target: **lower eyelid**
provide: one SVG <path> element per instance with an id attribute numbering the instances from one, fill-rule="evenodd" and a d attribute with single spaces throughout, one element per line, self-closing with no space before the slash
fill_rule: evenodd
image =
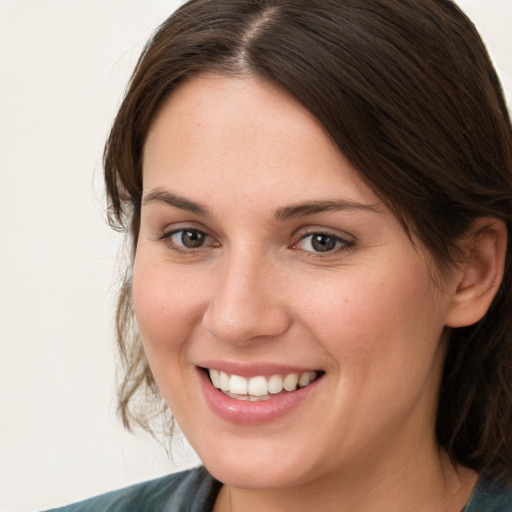
<path id="1" fill-rule="evenodd" d="M 203 230 L 196 228 L 182 227 L 184 228 L 174 229 L 160 233 L 156 236 L 156 240 L 163 243 L 172 250 L 181 254 L 193 255 L 201 251 L 219 247 L 221 244 L 213 237 Z M 204 244 L 197 247 L 188 247 L 173 241 L 174 236 L 187 231 L 197 232 L 204 235 Z"/>
<path id="2" fill-rule="evenodd" d="M 292 244 L 292 247 L 298 247 L 299 243 L 305 240 L 309 237 L 314 237 L 312 236 L 319 235 L 329 237 L 335 240 L 337 247 L 329 252 L 331 253 L 335 250 L 344 247 L 350 247 L 354 245 L 354 242 L 340 236 L 326 232 L 319 231 L 313 232 L 306 233 L 300 236 L 297 241 Z M 309 252 L 314 252 L 313 250 Z"/>
<path id="3" fill-rule="evenodd" d="M 176 252 L 191 254 L 213 248 L 219 248 L 222 244 L 204 230 L 185 226 L 181 228 L 155 233 L 154 240 L 163 243 Z M 317 257 L 333 255 L 339 251 L 345 249 L 350 249 L 355 245 L 355 241 L 343 237 L 329 232 L 318 230 L 320 231 L 312 231 L 299 235 L 293 243 L 289 247 L 293 249 L 301 250 Z M 336 244 L 335 247 L 324 252 L 312 250 L 302 249 L 299 245 L 303 240 L 316 235 L 321 235 L 335 239 Z M 174 236 L 187 231 L 196 232 L 204 234 L 204 244 L 197 247 L 188 247 L 175 242 L 172 240 Z"/>

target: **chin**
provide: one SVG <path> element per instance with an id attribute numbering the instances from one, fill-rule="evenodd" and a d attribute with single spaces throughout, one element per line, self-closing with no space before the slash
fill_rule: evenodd
<path id="1" fill-rule="evenodd" d="M 284 489 L 303 484 L 318 476 L 314 463 L 304 464 L 311 457 L 284 443 L 261 442 L 257 443 L 244 443 L 238 440 L 224 448 L 218 445 L 215 450 L 208 450 L 208 454 L 198 453 L 206 468 L 216 479 L 225 484 L 236 488 L 258 490 Z M 321 466 L 321 460 L 318 460 L 316 466 Z"/>

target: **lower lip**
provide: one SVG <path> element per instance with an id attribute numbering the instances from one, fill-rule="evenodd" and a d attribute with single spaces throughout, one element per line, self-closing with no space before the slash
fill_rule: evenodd
<path id="1" fill-rule="evenodd" d="M 273 421 L 289 413 L 300 405 L 318 385 L 322 378 L 318 379 L 307 386 L 296 391 L 277 395 L 273 398 L 254 402 L 234 399 L 227 396 L 213 386 L 209 378 L 203 370 L 198 370 L 200 374 L 201 387 L 206 400 L 211 410 L 222 419 L 231 423 L 251 425 L 265 423 Z"/>

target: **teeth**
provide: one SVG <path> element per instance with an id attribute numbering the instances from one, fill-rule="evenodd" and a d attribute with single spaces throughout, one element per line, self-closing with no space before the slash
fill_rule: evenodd
<path id="1" fill-rule="evenodd" d="M 260 376 L 254 377 L 249 380 L 248 387 L 248 392 L 247 394 L 258 397 L 263 396 L 268 394 L 268 387 L 267 378 Z"/>
<path id="2" fill-rule="evenodd" d="M 227 392 L 226 391 L 225 395 L 238 400 L 247 401 L 263 401 L 273 398 L 269 395 L 267 395 L 259 397 L 246 394 L 247 395 L 238 395 L 233 393 Z"/>
<path id="3" fill-rule="evenodd" d="M 229 391 L 230 389 L 230 378 L 228 374 L 224 372 L 221 371 L 219 377 L 219 386 L 217 387 L 223 391 Z"/>
<path id="4" fill-rule="evenodd" d="M 292 373 L 285 375 L 276 374 L 267 379 L 265 376 L 258 376 L 247 379 L 243 377 L 235 375 L 229 375 L 222 371 L 211 369 L 209 371 L 210 378 L 214 387 L 221 390 L 228 396 L 242 400 L 256 401 L 270 398 L 269 394 L 277 394 L 283 391 L 291 392 L 308 385 L 317 378 L 317 372 L 311 371 L 300 374 Z"/>
<path id="5" fill-rule="evenodd" d="M 229 382 L 229 392 L 240 395 L 246 395 L 248 390 L 248 382 L 246 378 L 235 375 L 231 375 Z"/>
<path id="6" fill-rule="evenodd" d="M 287 391 L 292 391 L 296 390 L 299 379 L 298 373 L 297 375 L 293 373 L 286 376 L 283 382 L 283 388 Z"/>
<path id="7" fill-rule="evenodd" d="M 281 376 L 279 375 L 272 375 L 268 381 L 268 392 L 271 394 L 275 394 L 280 393 L 283 389 L 283 380 Z"/>
<path id="8" fill-rule="evenodd" d="M 212 369 L 209 372 L 210 378 L 215 388 L 220 388 L 220 373 L 218 370 Z"/>
<path id="9" fill-rule="evenodd" d="M 316 372 L 306 372 L 302 374 L 301 375 L 298 382 L 299 387 L 304 387 L 311 383 L 311 382 L 315 380 L 316 376 Z"/>

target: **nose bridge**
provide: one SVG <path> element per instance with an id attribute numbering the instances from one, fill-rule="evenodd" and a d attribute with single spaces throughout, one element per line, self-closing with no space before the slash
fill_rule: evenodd
<path id="1" fill-rule="evenodd" d="M 269 257 L 262 252 L 256 252 L 249 246 L 230 251 L 224 260 L 222 270 L 215 279 L 215 285 L 209 306 L 204 316 L 204 325 L 216 338 L 233 343 L 241 343 L 259 337 L 277 336 L 287 330 L 289 323 L 289 319 L 282 300 L 277 291 L 275 276 L 276 272 L 275 265 Z"/>

